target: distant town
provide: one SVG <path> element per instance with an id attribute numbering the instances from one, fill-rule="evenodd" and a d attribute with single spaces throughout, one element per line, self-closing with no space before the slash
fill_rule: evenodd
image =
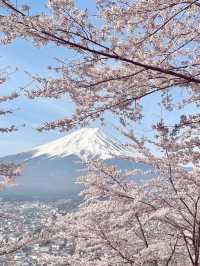
<path id="1" fill-rule="evenodd" d="M 64 215 L 72 208 L 78 203 L 72 201 L 72 199 L 67 199 L 59 200 L 52 202 L 44 202 L 34 201 L 30 202 L 26 201 L 5 201 L 1 199 L 0 204 L 0 213 L 3 213 L 0 216 L 0 242 L 6 245 L 6 243 L 11 244 L 19 241 L 23 236 L 29 235 L 33 235 L 43 230 L 45 231 L 46 222 L 50 217 L 56 219 L 56 215 Z M 60 256 L 71 252 L 72 248 L 71 243 L 67 243 L 66 239 L 59 239 L 55 240 L 49 241 L 27 245 L 15 252 L 16 253 L 0 256 L 0 265 L 5 266 L 10 266 L 12 265 L 19 266 L 42 265 L 37 263 L 37 258 L 39 257 L 44 253 Z M 19 230 L 15 231 L 17 227 Z"/>

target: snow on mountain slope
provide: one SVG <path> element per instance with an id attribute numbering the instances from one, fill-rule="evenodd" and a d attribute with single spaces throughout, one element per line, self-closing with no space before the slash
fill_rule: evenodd
<path id="1" fill-rule="evenodd" d="M 32 159 L 33 158 L 45 155 L 50 158 L 53 157 L 65 157 L 71 155 L 76 155 L 83 160 L 86 161 L 90 159 L 99 158 L 104 160 L 109 159 L 116 157 L 130 156 L 130 152 L 124 148 L 111 138 L 108 138 L 100 129 L 96 128 L 83 128 L 79 130 L 59 139 L 43 145 L 37 147 L 30 151 L 33 153 Z"/>

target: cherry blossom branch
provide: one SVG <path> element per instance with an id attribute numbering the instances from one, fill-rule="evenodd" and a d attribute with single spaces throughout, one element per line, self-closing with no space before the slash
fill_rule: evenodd
<path id="1" fill-rule="evenodd" d="M 178 238 L 179 239 L 177 235 L 176 240 L 173 246 L 172 251 L 168 259 L 167 258 L 166 266 L 169 266 L 169 264 L 173 257 L 175 253 L 178 242 Z"/>
<path id="2" fill-rule="evenodd" d="M 93 54 L 104 56 L 108 58 L 117 60 L 118 61 L 124 62 L 149 70 L 156 72 L 165 74 L 171 76 L 180 78 L 190 83 L 195 83 L 199 84 L 200 80 L 191 76 L 190 76 L 177 72 L 152 65 L 147 64 L 135 61 L 131 59 L 127 58 L 126 58 L 115 53 L 111 53 L 94 49 L 69 40 L 66 40 L 56 35 L 46 31 L 47 30 L 40 30 L 36 29 L 36 32 L 44 34 L 44 36 L 46 36 L 51 38 L 57 42 L 61 44 L 66 45 L 72 48 L 77 48 L 84 51 L 87 51 Z M 2 3 L 10 9 L 24 17 L 27 17 L 24 13 L 20 11 L 4 0 L 1 0 Z"/>

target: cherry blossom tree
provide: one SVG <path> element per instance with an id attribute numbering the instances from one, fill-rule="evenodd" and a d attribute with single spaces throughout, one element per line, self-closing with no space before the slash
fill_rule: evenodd
<path id="1" fill-rule="evenodd" d="M 60 74 L 59 78 L 46 79 L 38 76 L 33 78 L 36 83 L 36 88 L 25 92 L 31 98 L 43 97 L 58 98 L 68 95 L 75 104 L 75 111 L 72 116 L 41 125 L 38 130 L 58 129 L 64 131 L 80 126 L 84 126 L 94 120 L 99 120 L 106 123 L 105 115 L 109 112 L 120 120 L 121 125 L 119 131 L 128 138 L 127 145 L 134 150 L 137 155 L 125 159 L 150 166 L 147 172 L 140 168 L 124 172 L 114 167 L 109 167 L 102 162 L 91 162 L 88 175 L 78 178 L 85 188 L 82 194 L 85 200 L 78 210 L 58 220 L 55 226 L 54 236 L 65 238 L 73 243 L 72 253 L 60 258 L 47 255 L 38 259 L 52 265 L 142 265 L 146 266 L 171 265 L 199 265 L 200 239 L 199 185 L 200 161 L 199 144 L 200 116 L 199 112 L 200 88 L 199 70 L 200 62 L 200 29 L 200 2 L 196 0 L 179 1 L 175 0 L 155 1 L 96 0 L 95 16 L 88 9 L 82 10 L 73 0 L 47 0 L 49 11 L 34 14 L 29 6 L 21 8 L 16 6 L 14 1 L 0 0 L 2 11 L 0 18 L 1 44 L 6 45 L 18 38 L 30 41 L 38 47 L 44 47 L 49 44 L 71 50 L 75 60 L 60 61 L 60 66 L 52 66 L 48 68 Z M 143 117 L 149 114 L 145 112 L 144 99 L 159 96 L 160 105 L 170 116 L 177 114 L 171 125 L 166 115 L 157 121 L 152 119 L 152 134 L 144 136 L 134 133 L 134 123 L 142 123 Z M 148 181 L 140 182 L 133 182 L 133 177 L 139 175 Z"/>
<path id="2" fill-rule="evenodd" d="M 41 126 L 41 130 L 54 128 L 69 129 L 80 124 L 84 125 L 91 119 L 103 119 L 104 112 L 108 110 L 123 120 L 135 121 L 142 117 L 141 108 L 141 99 L 157 92 L 162 93 L 163 103 L 167 108 L 171 108 L 171 90 L 182 91 L 186 94 L 184 102 L 198 100 L 198 88 L 200 81 L 198 77 L 199 63 L 199 35 L 198 31 L 199 11 L 200 7 L 198 1 L 148 1 L 148 3 L 141 1 L 110 1 L 104 0 L 96 2 L 96 16 L 90 16 L 89 11 L 79 9 L 73 1 L 59 1 L 55 0 L 47 1 L 50 13 L 32 14 L 30 8 L 28 13 L 15 7 L 14 1 L 0 0 L 4 11 L 1 16 L 0 29 L 2 33 L 1 44 L 7 44 L 18 38 L 30 40 L 37 46 L 44 46 L 48 43 L 74 51 L 75 60 L 62 62 L 60 67 L 49 67 L 61 74 L 61 78 L 50 79 L 36 78 L 40 85 L 40 89 L 36 89 L 29 93 L 29 97 L 60 97 L 66 94 L 70 95 L 77 108 L 73 116 Z"/>

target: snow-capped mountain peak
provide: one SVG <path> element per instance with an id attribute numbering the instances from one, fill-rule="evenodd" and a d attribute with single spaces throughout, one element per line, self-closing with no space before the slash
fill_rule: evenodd
<path id="1" fill-rule="evenodd" d="M 0 158 L 0 162 L 10 162 L 22 164 L 23 168 L 22 175 L 17 178 L 17 185 L 9 190 L 6 190 L 3 197 L 8 198 L 12 196 L 17 199 L 33 199 L 37 198 L 42 199 L 55 199 L 58 197 L 67 197 L 70 195 L 78 194 L 82 188 L 77 184 L 75 182 L 77 176 L 85 174 L 87 170 L 83 165 L 81 161 L 88 161 L 94 159 L 100 159 L 105 160 L 105 163 L 109 165 L 115 165 L 121 169 L 132 169 L 133 165 L 133 161 L 124 160 L 124 157 L 134 157 L 135 151 L 124 147 L 116 140 L 107 136 L 98 128 L 82 128 L 82 129 L 51 142 L 17 154 L 10 155 Z M 3 195 L 1 191 L 1 196 Z"/>
<path id="2" fill-rule="evenodd" d="M 65 157 L 71 155 L 76 155 L 83 160 L 86 161 L 93 158 L 99 158 L 104 160 L 109 159 L 115 157 L 126 156 L 128 155 L 128 151 L 111 138 L 108 138 L 100 129 L 96 128 L 83 128 L 79 130 L 70 134 L 59 139 L 43 145 L 37 147 L 32 150 L 33 154 L 33 158 L 45 155 L 49 157 Z"/>

